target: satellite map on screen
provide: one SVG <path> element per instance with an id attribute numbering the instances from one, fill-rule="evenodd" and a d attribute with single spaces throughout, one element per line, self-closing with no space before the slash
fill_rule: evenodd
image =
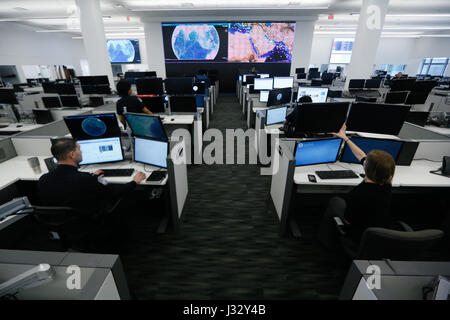
<path id="1" fill-rule="evenodd" d="M 115 39 L 113 40 L 107 40 L 107 44 L 108 52 L 110 59 L 111 63 L 140 63 L 139 41 L 136 39 Z"/>
<path id="2" fill-rule="evenodd" d="M 295 30 L 295 23 L 230 23 L 228 31 L 228 62 L 279 62 L 290 63 L 292 58 L 292 54 Z"/>
<path id="3" fill-rule="evenodd" d="M 172 48 L 175 55 L 179 60 L 214 60 L 219 50 L 220 44 L 219 35 L 214 25 L 206 24 L 194 24 L 192 25 L 178 25 L 174 30 L 172 34 Z"/>

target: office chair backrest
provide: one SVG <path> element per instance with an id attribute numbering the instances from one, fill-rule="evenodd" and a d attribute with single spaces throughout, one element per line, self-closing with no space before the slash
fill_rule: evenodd
<path id="1" fill-rule="evenodd" d="M 382 228 L 369 228 L 364 231 L 355 259 L 384 259 L 407 260 L 413 260 L 421 255 L 439 241 L 444 235 L 443 231 L 431 229 L 411 232 L 393 230 Z"/>

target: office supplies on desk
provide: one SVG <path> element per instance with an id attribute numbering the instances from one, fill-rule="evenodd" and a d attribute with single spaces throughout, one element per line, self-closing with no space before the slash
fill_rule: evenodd
<path id="1" fill-rule="evenodd" d="M 349 179 L 358 178 L 358 175 L 351 170 L 330 170 L 328 171 L 315 171 L 315 172 L 319 177 L 321 179 Z"/>
<path id="2" fill-rule="evenodd" d="M 117 169 L 101 169 L 103 172 L 104 177 L 113 177 L 130 176 L 133 174 L 134 170 L 135 169 L 129 168 L 121 168 Z"/>

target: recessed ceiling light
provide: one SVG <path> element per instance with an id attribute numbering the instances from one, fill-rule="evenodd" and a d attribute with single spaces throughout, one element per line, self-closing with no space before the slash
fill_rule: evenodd
<path id="1" fill-rule="evenodd" d="M 115 4 L 114 7 L 117 8 L 124 8 L 124 5 L 120 4 Z"/>
<path id="2" fill-rule="evenodd" d="M 181 6 L 184 7 L 194 7 L 194 4 L 192 3 L 181 3 Z"/>
<path id="3" fill-rule="evenodd" d="M 15 9 L 13 10 L 20 11 L 28 11 L 28 9 L 21 7 L 16 7 L 12 9 Z"/>

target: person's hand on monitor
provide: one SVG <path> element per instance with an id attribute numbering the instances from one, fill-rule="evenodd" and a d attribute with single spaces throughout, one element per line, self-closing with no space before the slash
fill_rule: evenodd
<path id="1" fill-rule="evenodd" d="M 346 135 L 346 125 L 345 122 L 341 128 L 338 133 L 334 133 L 334 131 L 332 134 L 339 138 L 344 139 L 342 140 L 347 141 L 348 139 L 348 137 Z"/>
<path id="2" fill-rule="evenodd" d="M 144 173 L 142 172 L 138 172 L 134 175 L 133 179 L 136 183 L 137 184 L 138 184 L 144 180 L 145 180 L 146 177 Z"/>
<path id="3" fill-rule="evenodd" d="M 104 175 L 104 174 L 103 170 L 99 169 L 95 171 L 94 172 L 95 175 L 103 177 Z"/>

